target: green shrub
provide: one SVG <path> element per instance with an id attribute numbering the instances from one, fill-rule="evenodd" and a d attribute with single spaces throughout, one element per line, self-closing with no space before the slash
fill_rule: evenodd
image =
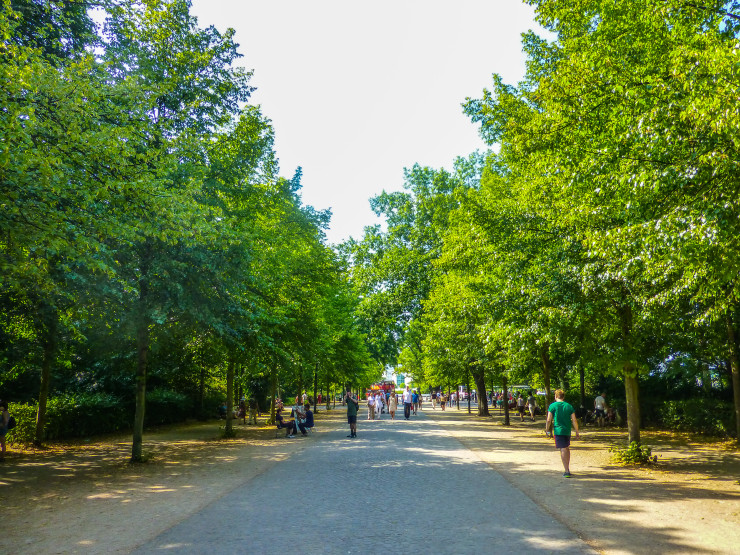
<path id="1" fill-rule="evenodd" d="M 126 401 L 116 396 L 102 393 L 83 393 L 59 395 L 48 399 L 45 420 L 45 439 L 51 440 L 87 437 L 133 429 L 135 405 L 133 401 Z M 149 426 L 181 422 L 192 416 L 191 401 L 186 395 L 168 390 L 156 389 L 147 393 L 145 417 L 145 425 Z M 37 404 L 9 403 L 9 412 L 16 418 L 17 426 L 8 433 L 8 442 L 17 444 L 33 442 L 35 431 Z"/>
<path id="2" fill-rule="evenodd" d="M 612 459 L 616 462 L 626 465 L 631 464 L 651 464 L 657 461 L 657 457 L 653 457 L 652 454 L 651 448 L 647 447 L 642 447 L 639 442 L 632 441 L 629 446 L 625 448 L 617 445 L 610 447 L 608 451 L 612 453 Z"/>
<path id="3" fill-rule="evenodd" d="M 45 434 L 47 439 L 59 439 L 79 437 L 87 437 L 129 429 L 133 420 L 133 407 L 116 396 L 102 393 L 85 393 L 73 395 L 62 395 L 50 398 L 47 407 Z"/>
<path id="4" fill-rule="evenodd" d="M 672 430 L 699 433 L 711 436 L 727 437 L 734 434 L 734 408 L 732 403 L 703 397 L 684 400 L 665 401 L 660 411 L 660 416 L 663 426 Z"/>
<path id="5" fill-rule="evenodd" d="M 147 426 L 180 422 L 185 420 L 192 415 L 191 402 L 188 396 L 170 390 L 156 389 L 147 393 L 146 402 L 145 423 Z"/>
<path id="6" fill-rule="evenodd" d="M 27 404 L 17 403 L 9 403 L 8 409 L 9 413 L 16 419 L 16 427 L 9 431 L 6 437 L 7 441 L 12 444 L 29 444 L 33 442 L 35 432 L 36 420 L 36 406 Z"/>

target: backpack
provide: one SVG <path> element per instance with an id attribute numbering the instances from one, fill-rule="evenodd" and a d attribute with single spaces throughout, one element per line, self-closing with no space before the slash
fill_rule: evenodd
<path id="1" fill-rule="evenodd" d="M 7 428 L 8 430 L 12 429 L 16 426 L 16 422 L 15 418 L 11 415 L 10 414 L 7 424 Z"/>

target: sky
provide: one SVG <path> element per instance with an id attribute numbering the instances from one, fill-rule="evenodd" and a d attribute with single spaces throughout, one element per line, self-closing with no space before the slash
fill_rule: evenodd
<path id="1" fill-rule="evenodd" d="M 381 222 L 370 209 L 369 199 L 385 191 L 403 190 L 403 170 L 416 164 L 451 169 L 454 158 L 487 148 L 479 136 L 478 127 L 463 114 L 461 105 L 467 97 L 480 98 L 484 88 L 491 87 L 493 73 L 501 74 L 505 82 L 516 84 L 524 74 L 524 56 L 521 50 L 521 33 L 531 29 L 542 32 L 533 21 L 533 10 L 518 0 L 377 0 L 370 3 L 352 0 L 193 0 L 191 12 L 203 27 L 213 24 L 218 30 L 234 27 L 242 56 L 239 63 L 254 72 L 250 85 L 257 88 L 251 99 L 272 122 L 281 175 L 291 178 L 299 165 L 303 170 L 301 195 L 304 204 L 332 211 L 331 227 L 327 232 L 328 243 L 336 244 L 350 238 L 361 239 L 365 227 Z"/>

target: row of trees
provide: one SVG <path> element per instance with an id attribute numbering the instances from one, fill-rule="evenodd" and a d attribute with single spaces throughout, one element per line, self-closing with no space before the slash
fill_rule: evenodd
<path id="1" fill-rule="evenodd" d="M 354 317 L 356 301 L 346 276 L 344 259 L 325 244 L 324 230 L 331 215 L 301 204 L 299 169 L 292 179 L 280 178 L 270 122 L 250 100 L 250 74 L 234 64 L 240 56 L 232 32 L 199 27 L 186 0 L 121 0 L 100 2 L 96 26 L 85 3 L 56 0 L 3 0 L 0 12 L 0 133 L 0 322 L 3 397 L 24 400 L 38 396 L 35 442 L 43 441 L 47 396 L 64 392 L 105 392 L 135 397 L 132 460 L 141 461 L 147 383 L 191 395 L 194 415 L 208 409 L 202 405 L 209 390 L 224 391 L 230 408 L 237 395 L 267 388 L 273 402 L 279 387 L 298 392 L 318 380 L 321 387 L 368 380 L 377 372 Z"/>
<path id="2" fill-rule="evenodd" d="M 369 229 L 362 241 L 350 245 L 355 280 L 364 298 L 360 308 L 386 361 L 396 360 L 423 384 L 471 383 L 481 392 L 489 382 L 505 386 L 509 378 L 546 388 L 549 398 L 551 382 L 580 389 L 582 405 L 585 392 L 617 379 L 623 383 L 629 441 L 640 440 L 640 384 L 660 384 L 662 399 L 710 398 L 702 409 L 715 410 L 719 402 L 734 400 L 735 434 L 740 427 L 739 286 L 740 193 L 738 189 L 738 27 L 740 8 L 736 2 L 657 0 L 578 1 L 532 0 L 540 24 L 552 34 L 548 40 L 529 32 L 522 37 L 528 65 L 523 81 L 513 87 L 494 74 L 493 87 L 477 99 L 468 99 L 463 107 L 496 152 L 459 160 L 452 172 L 416 167 L 406 173 L 406 192 L 379 195 L 373 205 L 388 221 L 387 230 Z"/>

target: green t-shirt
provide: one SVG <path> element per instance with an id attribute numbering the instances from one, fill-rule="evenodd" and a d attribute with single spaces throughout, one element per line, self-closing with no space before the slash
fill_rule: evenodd
<path id="1" fill-rule="evenodd" d="M 357 416 L 358 410 L 358 403 L 352 399 L 350 398 L 348 399 L 347 400 L 347 415 L 350 416 Z"/>
<path id="2" fill-rule="evenodd" d="M 555 401 L 548 407 L 548 412 L 553 413 L 553 431 L 555 435 L 561 435 L 570 436 L 572 427 L 571 416 L 575 412 L 573 407 L 569 403 L 562 401 Z"/>

